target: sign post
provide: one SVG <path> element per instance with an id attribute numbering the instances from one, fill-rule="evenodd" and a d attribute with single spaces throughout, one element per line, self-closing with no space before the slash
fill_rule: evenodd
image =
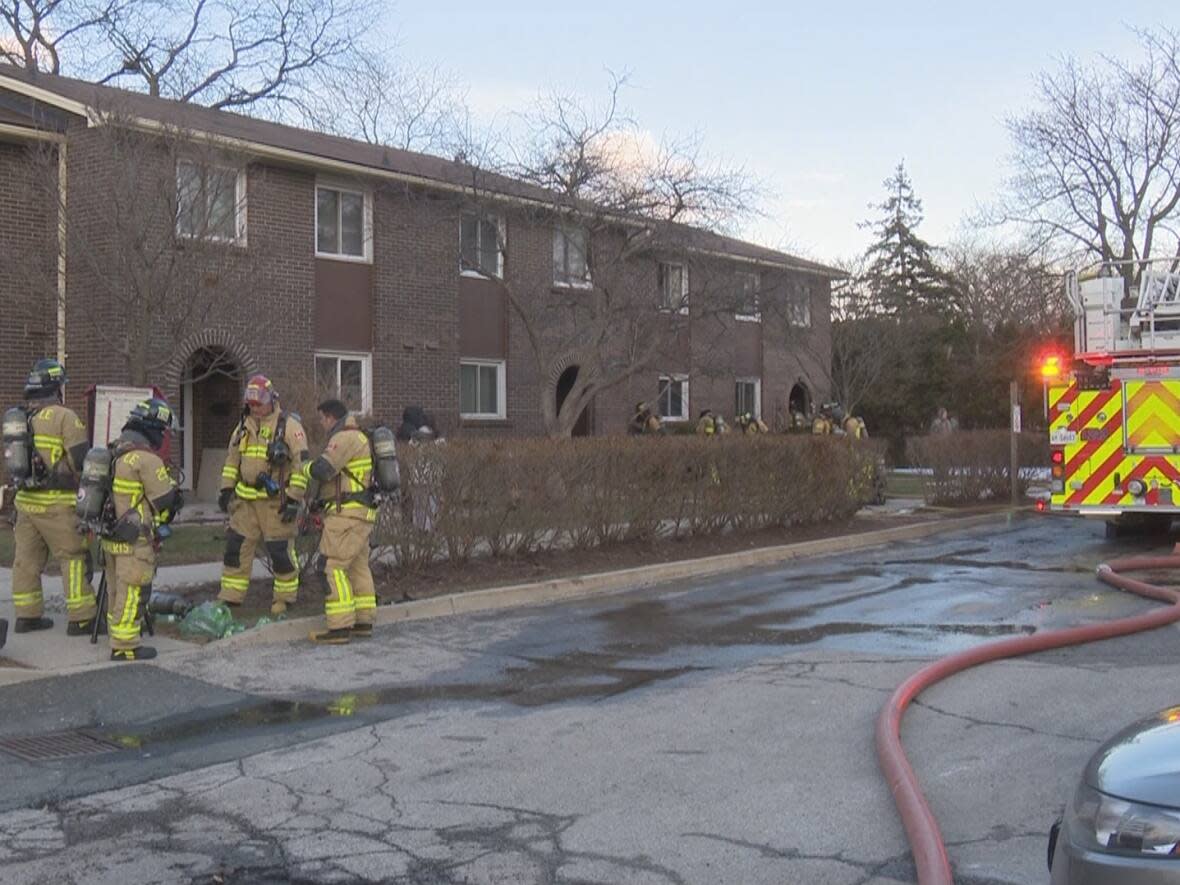
<path id="1" fill-rule="evenodd" d="M 1021 411 L 1018 382 L 1014 379 L 1010 384 L 1011 423 L 1010 446 L 1010 481 L 1011 505 L 1014 507 L 1019 505 L 1018 477 L 1019 471 L 1019 435 L 1021 431 Z"/>

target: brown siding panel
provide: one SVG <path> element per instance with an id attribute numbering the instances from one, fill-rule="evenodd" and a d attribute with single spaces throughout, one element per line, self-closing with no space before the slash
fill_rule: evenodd
<path id="1" fill-rule="evenodd" d="M 315 263 L 315 327 L 314 339 L 316 347 L 369 352 L 372 348 L 372 335 L 373 323 L 371 305 L 372 269 L 369 264 L 319 259 Z"/>
<path id="2" fill-rule="evenodd" d="M 493 280 L 463 276 L 459 282 L 459 350 L 461 356 L 485 359 L 506 359 L 508 352 L 507 329 L 507 299 L 499 283 Z"/>
<path id="3" fill-rule="evenodd" d="M 753 322 L 736 322 L 734 332 L 735 343 L 734 354 L 734 372 L 737 377 L 760 377 L 762 373 L 762 324 Z"/>

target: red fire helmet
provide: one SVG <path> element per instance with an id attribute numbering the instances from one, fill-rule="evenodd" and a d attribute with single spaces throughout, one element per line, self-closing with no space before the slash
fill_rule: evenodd
<path id="1" fill-rule="evenodd" d="M 272 405 L 277 397 L 272 383 L 266 376 L 259 374 L 251 377 L 248 381 L 245 389 L 244 398 L 244 404 Z"/>

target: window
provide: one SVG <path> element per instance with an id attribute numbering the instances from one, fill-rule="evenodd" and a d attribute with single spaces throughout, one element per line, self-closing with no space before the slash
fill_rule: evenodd
<path id="1" fill-rule="evenodd" d="M 180 161 L 177 165 L 177 204 L 176 231 L 179 236 L 229 242 L 243 242 L 245 238 L 245 179 L 244 170 L 200 164 L 189 161 Z"/>
<path id="2" fill-rule="evenodd" d="M 795 283 L 788 304 L 788 323 L 793 327 L 811 327 L 811 288 L 801 283 Z"/>
<path id="3" fill-rule="evenodd" d="M 660 418 L 669 421 L 684 421 L 689 419 L 689 384 L 687 376 L 679 375 L 672 376 L 661 376 L 659 380 L 658 408 Z"/>
<path id="4" fill-rule="evenodd" d="M 553 252 L 554 284 L 564 286 L 587 287 L 591 285 L 588 251 L 588 236 L 585 229 L 573 227 L 557 227 L 554 231 Z"/>
<path id="5" fill-rule="evenodd" d="M 738 272 L 736 276 L 737 288 L 737 305 L 734 316 L 741 321 L 760 321 L 759 284 L 759 276 L 755 273 Z"/>
<path id="6" fill-rule="evenodd" d="M 688 290 L 687 269 L 684 265 L 669 263 L 659 263 L 658 268 L 659 304 L 661 310 L 688 313 Z"/>
<path id="7" fill-rule="evenodd" d="M 462 418 L 481 419 L 502 419 L 506 417 L 505 402 L 505 363 L 501 361 L 487 361 L 463 360 L 460 364 L 460 413 Z"/>
<path id="8" fill-rule="evenodd" d="M 315 222 L 316 230 L 316 254 L 320 256 L 364 261 L 371 260 L 370 245 L 370 205 L 365 193 L 330 187 L 316 186 Z"/>
<path id="9" fill-rule="evenodd" d="M 735 415 L 742 415 L 748 413 L 757 418 L 761 418 L 761 379 L 753 378 L 746 379 L 737 379 L 735 383 Z"/>
<path id="10" fill-rule="evenodd" d="M 497 217 L 464 212 L 461 217 L 460 240 L 460 272 L 491 277 L 503 277 L 503 256 L 501 245 L 504 238 L 502 224 Z"/>
<path id="11" fill-rule="evenodd" d="M 320 352 L 315 354 L 315 377 L 318 393 L 323 396 L 334 396 L 340 398 L 354 414 L 371 414 L 372 404 L 371 355 L 362 353 Z"/>

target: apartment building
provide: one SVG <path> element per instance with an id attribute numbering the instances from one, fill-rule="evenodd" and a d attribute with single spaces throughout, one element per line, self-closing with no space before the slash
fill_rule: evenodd
<path id="1" fill-rule="evenodd" d="M 691 422 L 700 410 L 752 411 L 772 423 L 827 396 L 830 361 L 830 283 L 841 275 L 833 268 L 706 231 L 679 227 L 677 237 L 643 249 L 613 249 L 610 231 L 586 225 L 579 211 L 556 211 L 551 194 L 531 185 L 441 158 L 387 148 L 65 78 L 0 67 L 0 402 L 17 401 L 26 368 L 41 355 L 57 355 L 68 366 L 70 404 L 81 408 L 85 390 L 96 384 L 152 384 L 162 389 L 183 419 L 174 454 L 190 484 L 201 483 L 233 429 L 243 377 L 261 371 L 272 377 L 286 399 L 306 410 L 323 391 L 336 391 L 357 411 L 395 422 L 408 404 L 425 407 L 448 434 L 536 435 L 545 432 L 545 404 L 559 408 L 583 371 L 574 349 L 562 354 L 563 337 L 602 312 L 578 312 L 603 292 L 648 292 L 657 309 L 628 342 L 604 326 L 602 347 L 620 361 L 644 346 L 659 353 L 640 370 L 587 401 L 573 431 L 578 434 L 622 433 L 636 401 L 649 401 L 668 422 Z M 608 268 L 600 256 L 625 254 L 626 261 Z"/>

